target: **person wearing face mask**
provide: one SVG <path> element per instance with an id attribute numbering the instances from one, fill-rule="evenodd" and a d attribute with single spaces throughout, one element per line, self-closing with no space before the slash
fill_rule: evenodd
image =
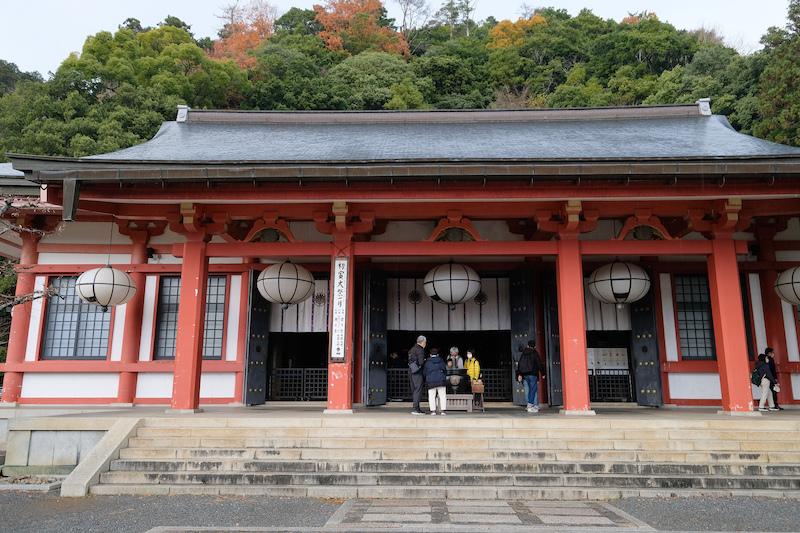
<path id="1" fill-rule="evenodd" d="M 467 375 L 468 375 L 471 381 L 477 381 L 480 377 L 480 365 L 474 354 L 474 350 L 470 349 L 466 353 L 467 359 L 464 363 L 464 367 L 467 371 Z"/>

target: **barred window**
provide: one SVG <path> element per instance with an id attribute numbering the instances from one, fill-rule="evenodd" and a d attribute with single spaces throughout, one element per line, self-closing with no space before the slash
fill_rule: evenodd
<path id="1" fill-rule="evenodd" d="M 85 303 L 78 298 L 75 289 L 76 277 L 51 278 L 50 283 L 57 289 L 60 296 L 53 296 L 47 300 L 41 359 L 57 359 L 61 358 L 82 359 L 105 359 L 108 354 L 108 348 L 111 312 L 103 312 L 101 307 Z"/>
<path id="2" fill-rule="evenodd" d="M 180 277 L 161 277 L 157 313 L 154 359 L 174 359 L 176 350 L 178 312 L 181 282 Z M 206 307 L 203 346 L 203 359 L 222 359 L 223 341 L 227 276 L 209 276 L 207 284 Z"/>
<path id="3" fill-rule="evenodd" d="M 204 330 L 203 349 L 203 359 L 221 359 L 223 351 L 223 341 L 227 280 L 227 276 L 209 276 L 207 285 L 206 309 Z"/>
<path id="4" fill-rule="evenodd" d="M 677 307 L 679 335 L 681 347 L 681 357 L 685 360 L 716 359 L 714 336 L 708 277 L 703 275 L 675 275 L 675 281 L 676 303 Z"/>

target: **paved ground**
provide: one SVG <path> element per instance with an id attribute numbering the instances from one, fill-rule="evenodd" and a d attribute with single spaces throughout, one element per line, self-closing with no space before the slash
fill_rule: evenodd
<path id="1" fill-rule="evenodd" d="M 564 532 L 699 531 L 800 532 L 800 500 L 761 498 L 710 498 L 626 499 L 609 502 L 545 502 L 434 500 L 354 500 L 338 501 L 295 498 L 246 497 L 182 496 L 92 496 L 84 498 L 61 498 L 57 491 L 42 493 L 6 491 L 0 494 L 0 531 L 19 533 L 59 533 L 70 532 L 93 533 L 188 533 L 211 532 L 239 533 L 263 531 L 276 532 L 470 532 L 515 533 L 534 531 Z"/>

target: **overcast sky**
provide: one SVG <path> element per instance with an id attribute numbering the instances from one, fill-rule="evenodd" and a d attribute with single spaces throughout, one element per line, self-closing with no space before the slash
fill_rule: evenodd
<path id="1" fill-rule="evenodd" d="M 144 26 L 155 26 L 168 15 L 176 16 L 191 26 L 196 37 L 214 37 L 219 26 L 220 6 L 231 4 L 236 0 L 147 0 L 102 2 L 83 0 L 1 0 L 5 7 L 0 23 L 0 59 L 16 63 L 21 71 L 39 71 L 45 78 L 72 52 L 80 52 L 86 37 L 105 30 L 114 32 L 122 22 L 130 17 L 139 19 Z M 708 0 L 702 1 L 666 0 L 479 0 L 475 18 L 481 20 L 491 15 L 498 20 L 506 19 L 517 20 L 522 3 L 534 6 L 551 6 L 564 9 L 574 16 L 584 7 L 590 9 L 598 16 L 619 21 L 630 12 L 655 12 L 661 21 L 669 22 L 678 29 L 713 28 L 726 37 L 726 43 L 745 54 L 760 49 L 759 39 L 770 26 L 785 27 L 788 0 Z M 292 7 L 308 9 L 322 0 L 274 0 L 281 14 Z M 384 0 L 391 16 L 397 16 L 397 7 L 393 0 Z M 444 1 L 429 0 L 434 12 Z"/>

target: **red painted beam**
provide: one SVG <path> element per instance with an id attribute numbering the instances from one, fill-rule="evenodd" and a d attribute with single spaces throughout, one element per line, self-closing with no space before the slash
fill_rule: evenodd
<path id="1" fill-rule="evenodd" d="M 672 241 L 581 241 L 581 255 L 587 255 L 708 255 L 712 253 L 713 241 L 674 240 Z M 734 250 L 736 254 L 748 254 L 748 241 L 733 241 Z"/>

